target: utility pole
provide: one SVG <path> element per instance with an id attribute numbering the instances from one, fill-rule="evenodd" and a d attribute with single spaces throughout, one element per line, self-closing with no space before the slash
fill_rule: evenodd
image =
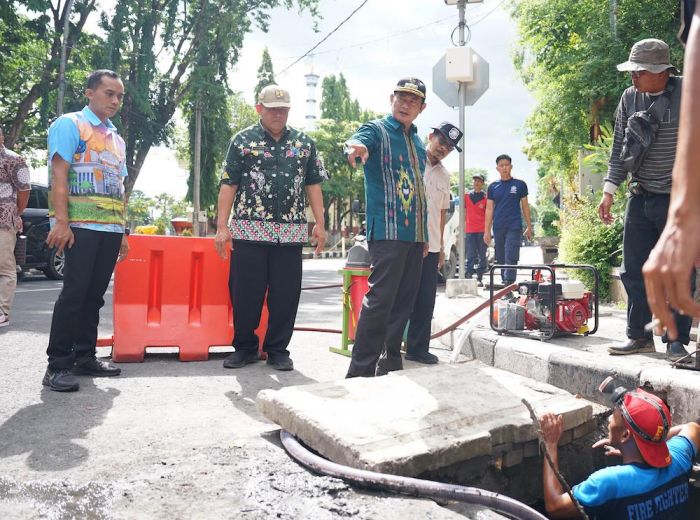
<path id="1" fill-rule="evenodd" d="M 201 159 L 201 107 L 198 99 L 196 103 L 195 116 L 194 171 L 193 190 L 193 234 L 196 238 L 200 236 L 200 224 L 199 220 L 200 204 L 200 195 L 201 173 L 200 169 Z"/>
<path id="2" fill-rule="evenodd" d="M 466 96 L 467 86 L 465 82 L 459 82 L 459 127 L 462 131 L 464 136 L 462 150 L 459 155 L 459 219 L 458 251 L 459 271 L 459 279 L 466 279 L 465 228 L 465 217 L 466 213 L 465 202 L 465 167 L 466 145 L 466 120 L 465 116 Z M 458 4 L 459 16 L 459 39 L 458 43 L 461 48 L 466 45 L 465 36 L 465 11 L 466 9 L 465 0 L 460 0 Z"/>
<path id="3" fill-rule="evenodd" d="M 68 0 L 67 4 L 64 11 L 64 21 L 62 41 L 61 52 L 61 57 L 59 67 L 59 77 L 57 99 L 57 116 L 61 116 L 63 113 L 63 104 L 65 92 L 65 72 L 67 56 L 67 42 L 69 34 L 70 13 L 71 13 L 73 2 L 75 0 Z"/>

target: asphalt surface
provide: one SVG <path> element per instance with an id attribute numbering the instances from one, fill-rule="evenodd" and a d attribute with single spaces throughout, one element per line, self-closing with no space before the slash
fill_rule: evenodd
<path id="1" fill-rule="evenodd" d="M 211 354 L 209 361 L 181 363 L 172 350 L 149 353 L 143 363 L 123 364 L 120 378 L 80 378 L 81 388 L 78 393 L 62 394 L 46 390 L 40 383 L 46 366 L 45 352 L 53 305 L 62 285 L 38 275 L 25 278 L 18 286 L 10 327 L 0 330 L 0 364 L 3 368 L 4 391 L 0 395 L 0 518 L 100 519 L 105 518 L 319 518 L 497 518 L 495 514 L 459 507 L 445 508 L 432 501 L 357 489 L 339 480 L 310 473 L 289 458 L 279 442 L 278 427 L 261 416 L 254 401 L 260 389 L 335 380 L 344 377 L 350 359 L 327 351 L 340 343 L 338 334 L 296 332 L 289 347 L 296 366 L 293 372 L 277 372 L 261 362 L 236 370 L 223 370 L 222 362 L 229 348 Z M 341 328 L 341 294 L 338 288 L 304 291 L 296 325 Z M 341 260 L 305 260 L 303 286 L 340 283 Z M 111 287 L 100 323 L 100 336 L 111 336 Z M 100 347 L 98 355 L 108 356 L 110 350 Z"/>

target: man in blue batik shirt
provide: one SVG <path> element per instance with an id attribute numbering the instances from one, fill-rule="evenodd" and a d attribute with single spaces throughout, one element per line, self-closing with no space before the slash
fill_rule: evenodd
<path id="1" fill-rule="evenodd" d="M 625 393 L 615 405 L 609 420 L 609 437 L 594 443 L 593 448 L 606 447 L 606 455 L 622 457 L 622 464 L 601 469 L 573 488 L 573 494 L 591 520 L 689 520 L 697 516 L 691 516 L 689 493 L 689 475 L 700 446 L 700 424 L 693 422 L 670 428 L 671 418 L 669 409 L 659 397 L 640 389 Z M 543 469 L 543 480 L 545 507 L 550 518 L 580 518 L 577 507 L 561 486 L 546 460 Z M 541 418 L 541 428 L 545 444 L 555 464 L 558 465 L 557 446 L 563 430 L 561 417 L 548 413 Z"/>
<path id="2" fill-rule="evenodd" d="M 426 153 L 413 122 L 425 108 L 426 86 L 418 78 L 404 78 L 399 81 L 390 97 L 391 115 L 365 124 L 345 143 L 348 162 L 355 168 L 356 160 L 364 165 L 367 241 L 373 270 L 369 278 L 369 290 L 364 300 L 356 331 L 351 363 L 346 377 L 372 377 L 403 368 L 400 347 L 404 330 L 418 290 L 423 258 L 428 246 L 426 201 L 422 175 L 426 162 Z"/>

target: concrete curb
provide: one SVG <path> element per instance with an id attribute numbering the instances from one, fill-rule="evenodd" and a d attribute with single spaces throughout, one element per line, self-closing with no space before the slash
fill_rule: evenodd
<path id="1" fill-rule="evenodd" d="M 675 424 L 696 420 L 700 414 L 698 407 L 700 400 L 700 376 L 697 372 L 670 368 L 662 353 L 616 357 L 610 356 L 603 345 L 587 345 L 585 336 L 580 338 L 581 346 L 561 345 L 553 341 L 547 342 L 499 334 L 481 327 L 473 329 L 469 335 L 458 339 L 456 344 L 459 352 L 469 360 L 477 359 L 486 364 L 557 387 L 603 405 L 610 404 L 597 390 L 599 384 L 605 377 L 612 375 L 622 384 L 629 387 L 644 386 L 664 397 L 670 405 Z"/>

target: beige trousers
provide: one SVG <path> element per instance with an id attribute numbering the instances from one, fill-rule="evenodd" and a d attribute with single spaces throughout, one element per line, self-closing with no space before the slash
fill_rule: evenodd
<path id="1" fill-rule="evenodd" d="M 11 307 L 15 292 L 17 279 L 16 266 L 14 251 L 16 240 L 16 234 L 14 230 L 6 229 L 0 229 L 0 313 L 4 314 L 9 316 Z"/>

